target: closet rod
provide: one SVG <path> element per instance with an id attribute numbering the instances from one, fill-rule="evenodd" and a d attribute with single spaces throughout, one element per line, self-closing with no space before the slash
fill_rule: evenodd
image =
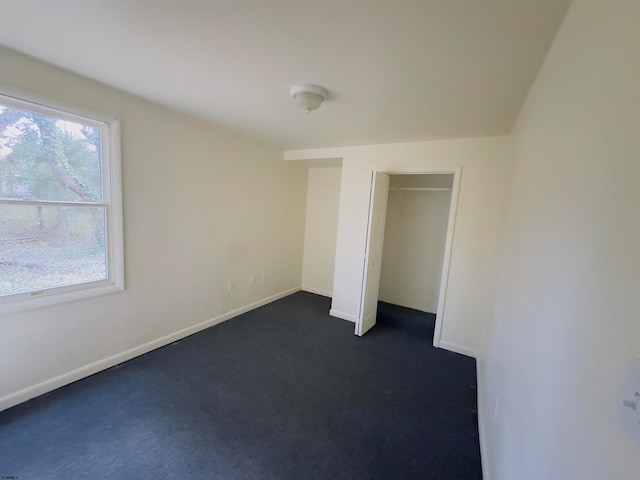
<path id="1" fill-rule="evenodd" d="M 415 191 L 448 191 L 452 190 L 452 188 L 448 188 L 424 187 L 390 187 L 389 190 Z"/>

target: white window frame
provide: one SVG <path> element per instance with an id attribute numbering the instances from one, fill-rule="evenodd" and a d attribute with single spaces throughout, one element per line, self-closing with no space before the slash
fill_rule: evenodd
<path id="1" fill-rule="evenodd" d="M 121 159 L 120 122 L 118 118 L 86 110 L 4 87 L 0 87 L 0 103 L 7 106 L 77 122 L 100 129 L 101 135 L 102 184 L 103 194 L 102 202 L 94 205 L 106 208 L 106 231 L 107 279 L 103 280 L 72 285 L 40 289 L 0 297 L 0 315 L 58 304 L 121 291 L 125 290 L 124 261 L 122 185 Z M 66 202 L 34 202 L 38 204 L 62 205 Z M 33 202 L 16 201 L 17 204 L 33 204 Z"/>

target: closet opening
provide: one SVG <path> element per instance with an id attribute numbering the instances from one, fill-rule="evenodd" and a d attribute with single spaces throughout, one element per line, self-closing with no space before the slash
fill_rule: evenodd
<path id="1" fill-rule="evenodd" d="M 453 181 L 453 175 L 448 174 L 440 175 L 391 175 L 386 216 L 381 268 L 379 296 L 379 316 L 389 313 L 389 317 L 398 320 L 403 319 L 403 326 L 433 336 L 435 324 L 442 271 Z M 417 312 L 394 308 L 394 305 L 417 311 Z"/>
<path id="2" fill-rule="evenodd" d="M 402 325 L 433 337 L 434 346 L 439 346 L 446 300 L 446 289 L 454 228 L 460 177 L 460 169 L 447 172 L 430 173 L 372 172 L 372 184 L 367 234 L 367 240 L 359 321 L 356 325 L 356 335 L 362 335 L 375 324 L 377 315 L 386 320 L 406 319 Z"/>

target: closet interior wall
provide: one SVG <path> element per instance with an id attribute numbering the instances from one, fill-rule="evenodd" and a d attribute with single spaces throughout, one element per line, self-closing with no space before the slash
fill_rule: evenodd
<path id="1" fill-rule="evenodd" d="M 454 175 L 434 174 L 423 175 L 391 175 L 382 262 L 379 300 L 431 313 L 436 313 L 437 308 L 451 199 L 451 190 Z"/>

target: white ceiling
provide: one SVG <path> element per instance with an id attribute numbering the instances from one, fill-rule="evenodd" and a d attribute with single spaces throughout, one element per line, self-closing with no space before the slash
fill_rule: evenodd
<path id="1" fill-rule="evenodd" d="M 125 0 L 0 0 L 1 17 L 0 44 L 148 99 L 276 143 L 286 150 L 296 149 L 508 134 L 518 111 L 559 26 L 570 0 Z M 313 82 L 330 90 L 330 100 L 308 116 L 288 97 L 291 84 Z"/>

